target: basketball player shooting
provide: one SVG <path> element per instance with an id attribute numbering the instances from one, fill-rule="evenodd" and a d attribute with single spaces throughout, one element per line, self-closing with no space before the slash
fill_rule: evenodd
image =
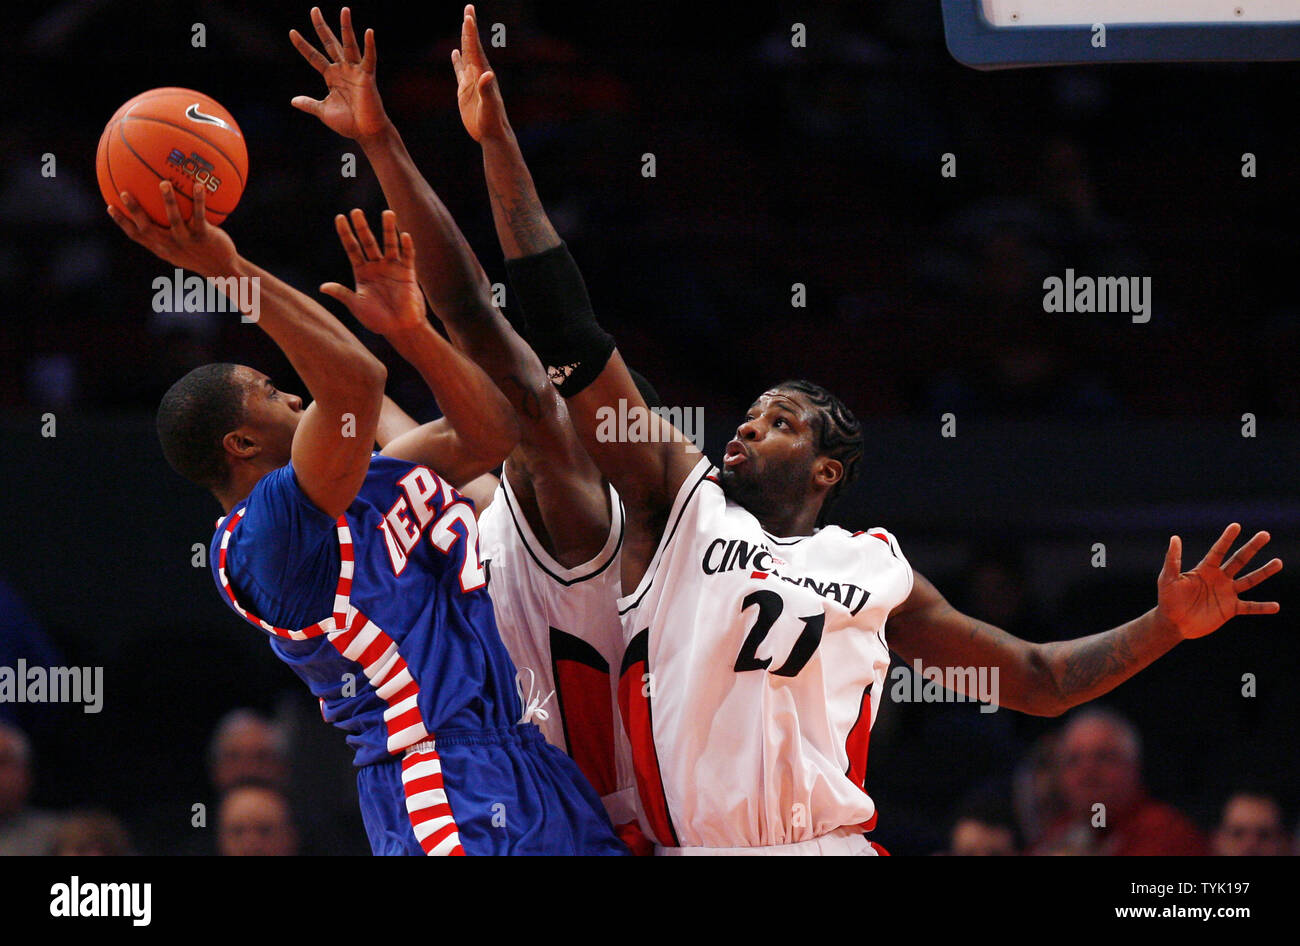
<path id="1" fill-rule="evenodd" d="M 323 717 L 346 732 L 355 757 L 363 822 L 375 854 L 625 853 L 598 799 L 569 758 L 544 741 L 534 724 L 522 720 L 513 664 L 500 640 L 479 559 L 474 508 L 452 488 L 494 467 L 509 453 L 518 435 L 514 413 L 488 377 L 432 328 L 415 277 L 411 236 L 398 233 L 394 213 L 384 212 L 382 249 L 359 210 L 335 223 L 354 272 L 356 290 L 328 282 L 321 290 L 343 302 L 365 326 L 384 335 L 429 383 L 447 422 L 413 430 L 372 454 L 387 370 L 340 322 L 315 302 L 239 256 L 228 234 L 205 221 L 203 189 L 197 189 L 191 220 L 183 222 L 169 183 L 160 185 L 170 227 L 156 226 L 130 194 L 121 195 L 127 211 L 108 210 L 125 234 L 168 262 L 210 278 L 243 277 L 260 279 L 259 325 L 282 349 L 314 397 L 309 408 L 248 366 L 203 365 L 172 386 L 159 406 L 158 426 L 165 456 L 177 471 L 210 490 L 224 508 L 210 548 L 214 578 L 227 605 L 267 634 L 272 650 L 300 676 L 319 700 Z"/>
<path id="2" fill-rule="evenodd" d="M 376 42 L 371 29 L 359 45 L 350 10 L 344 7 L 337 36 L 316 7 L 310 13 L 320 50 L 295 30 L 289 34 L 293 45 L 326 82 L 326 98 L 295 97 L 292 104 L 338 133 L 358 142 L 371 163 L 388 203 L 411 230 L 416 251 L 416 271 L 429 302 L 458 348 L 479 363 L 507 396 L 519 422 L 520 440 L 505 462 L 501 483 L 489 475 L 462 490 L 473 495 L 480 514 L 480 539 L 498 626 L 515 663 L 527 674 L 531 693 L 520 697 L 537 709 L 536 719 L 548 741 L 570 753 L 598 793 L 623 837 L 635 846 L 644 839 L 628 826 L 637 818 L 630 746 L 615 719 L 615 683 L 623 649 L 621 628 L 614 602 L 618 593 L 618 553 L 623 537 L 621 503 L 582 446 L 561 399 L 536 355 L 493 304 L 487 278 L 455 222 L 415 164 L 385 110 L 376 79 Z M 550 227 L 544 218 L 536 232 L 525 222 L 498 216 L 497 226 L 509 260 L 536 252 Z M 474 134 L 475 114 L 462 109 L 462 116 Z"/>
<path id="3" fill-rule="evenodd" d="M 1157 580 L 1157 606 L 1119 627 L 1072 641 L 1032 644 L 954 609 L 927 579 L 912 570 L 893 534 L 879 527 L 854 534 L 826 521 L 831 504 L 857 471 L 865 451 L 861 426 L 838 397 L 808 381 L 781 382 L 757 395 L 726 448 L 720 470 L 661 418 L 649 415 L 660 428 L 637 441 L 601 437 L 597 411 L 626 402 L 629 411 L 646 408 L 611 337 L 596 321 L 581 275 L 565 245 L 552 235 L 546 248 L 511 265 L 512 285 L 528 311 L 530 340 L 547 366 L 590 455 L 621 496 L 627 513 L 619 608 L 627 646 L 622 666 L 619 699 L 632 744 L 643 824 L 665 854 L 783 853 L 878 853 L 863 834 L 876 823 L 876 807 L 864 787 L 870 730 L 878 712 L 892 650 L 910 665 L 997 668 L 1002 707 L 1051 717 L 1107 693 L 1183 641 L 1208 635 L 1237 615 L 1278 613 L 1278 603 L 1243 600 L 1240 596 L 1283 568 L 1280 559 L 1242 573 L 1270 538 L 1262 531 L 1232 552 L 1241 527 L 1231 523 L 1196 566 L 1183 572 L 1181 539 L 1173 535 Z M 477 33 L 473 8 L 467 6 L 456 64 L 464 113 L 467 94 L 476 113 L 494 212 L 536 222 L 545 218 Z"/>

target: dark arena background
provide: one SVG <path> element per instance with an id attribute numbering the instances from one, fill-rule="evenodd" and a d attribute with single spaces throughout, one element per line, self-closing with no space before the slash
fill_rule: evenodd
<path id="1" fill-rule="evenodd" d="M 1151 609 L 1168 536 L 1182 535 L 1189 569 L 1230 521 L 1273 533 L 1258 565 L 1278 555 L 1290 568 L 1246 596 L 1282 602 L 1279 616 L 1237 618 L 1208 638 L 1185 643 L 1099 702 L 1138 727 L 1146 790 L 1196 823 L 1208 850 L 1228 799 L 1242 790 L 1276 801 L 1289 848 L 1300 800 L 1294 681 L 1300 672 L 1296 570 L 1300 562 L 1300 337 L 1295 228 L 1300 159 L 1293 64 L 1117 64 L 982 73 L 955 62 L 945 46 L 939 0 L 713 5 L 482 2 L 479 22 L 505 24 L 506 47 L 487 49 L 542 199 L 583 270 L 599 317 L 667 404 L 702 408 L 715 463 L 754 396 L 784 377 L 807 377 L 839 393 L 865 424 L 862 473 L 832 517 L 848 528 L 888 527 L 912 563 L 960 609 L 1035 642 L 1066 639 L 1110 628 Z M 96 142 L 110 114 L 132 95 L 157 86 L 187 86 L 213 96 L 237 118 L 249 145 L 248 189 L 225 225 L 243 255 L 324 302 L 390 364 L 389 394 L 421 420 L 437 415 L 419 376 L 315 287 L 351 278 L 331 218 L 355 205 L 376 220 L 383 198 L 360 150 L 288 104 L 324 87 L 286 38 L 291 27 L 312 39 L 307 2 L 78 2 L 7 9 L 0 129 L 0 394 L 5 531 L 0 547 L 0 663 L 102 668 L 102 707 L 0 702 L 0 718 L 28 733 L 34 781 L 25 806 L 56 817 L 88 808 L 112 816 L 116 840 L 139 854 L 215 854 L 218 849 L 212 737 L 228 712 L 247 707 L 277 724 L 284 759 L 244 761 L 288 786 L 299 854 L 367 854 L 348 752 L 297 678 L 220 601 L 193 545 L 208 543 L 218 505 L 165 466 L 154 430 L 154 408 L 171 382 L 205 361 L 256 365 L 286 390 L 307 394 L 269 338 L 234 315 L 154 313 L 152 280 L 171 269 L 125 238 L 106 215 L 93 173 Z M 885 697 L 871 741 L 867 785 L 881 812 L 875 837 L 895 855 L 948 853 L 957 815 L 977 809 L 991 825 L 1016 823 L 1018 847 L 1029 850 L 1051 804 L 1062 719 Z M 460 3 L 356 3 L 354 21 L 377 31 L 380 91 L 415 157 L 496 281 L 505 282 L 477 148 L 460 126 L 449 54 L 459 39 Z M 1126 313 L 1045 312 L 1044 280 L 1075 274 L 1150 277 L 1149 321 Z M 806 47 L 791 46 L 793 23 L 806 25 Z"/>

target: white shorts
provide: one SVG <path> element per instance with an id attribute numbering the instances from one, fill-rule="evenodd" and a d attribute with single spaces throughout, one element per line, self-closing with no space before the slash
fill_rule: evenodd
<path id="1" fill-rule="evenodd" d="M 879 852 L 873 847 L 859 828 L 846 827 L 811 840 L 792 844 L 780 845 L 737 847 L 664 847 L 656 845 L 655 854 L 665 856 L 878 856 Z"/>

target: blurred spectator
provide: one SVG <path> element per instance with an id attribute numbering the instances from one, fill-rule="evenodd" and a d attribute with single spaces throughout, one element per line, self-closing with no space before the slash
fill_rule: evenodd
<path id="1" fill-rule="evenodd" d="M 1141 744 L 1138 732 L 1125 718 L 1105 709 L 1084 709 L 1068 723 L 1061 737 L 1058 757 L 1060 781 L 1067 813 L 1054 824 L 1032 853 L 1118 856 L 1151 855 L 1202 855 L 1208 853 L 1205 839 L 1193 823 L 1173 807 L 1148 797 L 1141 775 Z"/>
<path id="2" fill-rule="evenodd" d="M 24 659 L 29 666 L 49 667 L 62 665 L 63 661 L 54 645 L 11 586 L 0 579 L 0 666 L 17 668 L 19 659 Z M 38 741 L 54 727 L 55 715 L 48 704 L 8 701 L 0 701 L 0 723 L 9 723 L 35 735 Z"/>
<path id="3" fill-rule="evenodd" d="M 52 854 L 59 856 L 121 856 L 134 854 L 126 828 L 117 818 L 105 811 L 87 809 L 74 811 L 64 817 L 55 835 Z"/>
<path id="4" fill-rule="evenodd" d="M 1230 796 L 1224 806 L 1219 824 L 1212 835 L 1212 853 L 1221 856 L 1281 856 L 1290 854 L 1281 807 L 1275 798 L 1266 795 L 1242 791 Z"/>
<path id="5" fill-rule="evenodd" d="M 1033 847 L 1044 835 L 1047 828 L 1065 815 L 1065 803 L 1061 792 L 1056 757 L 1059 734 L 1045 732 L 1033 745 L 1013 774 L 1013 803 L 1017 825 L 1026 847 Z"/>
<path id="6" fill-rule="evenodd" d="M 295 856 L 298 852 L 298 836 L 288 799 L 278 788 L 265 783 L 247 782 L 230 788 L 221 801 L 218 816 L 218 852 L 223 856 Z"/>
<path id="7" fill-rule="evenodd" d="M 949 853 L 954 856 L 1012 856 L 1021 853 L 1013 811 L 1005 800 L 989 795 L 982 795 L 969 800 L 961 808 L 954 822 L 950 837 Z"/>
<path id="8" fill-rule="evenodd" d="M 236 709 L 226 714 L 219 722 L 209 747 L 209 770 L 212 783 L 218 794 L 223 794 L 239 783 L 251 780 L 264 782 L 282 791 L 288 784 L 287 754 L 284 736 L 280 729 L 260 714 L 248 709 Z"/>
<path id="9" fill-rule="evenodd" d="M 33 777 L 30 743 L 23 731 L 0 722 L 0 856 L 43 855 L 50 853 L 58 823 L 57 818 L 51 813 L 28 808 L 28 803 Z"/>

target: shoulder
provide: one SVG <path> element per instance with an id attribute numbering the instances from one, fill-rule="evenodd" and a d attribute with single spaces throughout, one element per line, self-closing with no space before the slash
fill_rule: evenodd
<path id="1" fill-rule="evenodd" d="M 292 462 L 264 475 L 255 485 L 243 503 L 246 517 L 265 509 L 272 509 L 288 504 L 298 507 L 308 514 L 315 513 L 321 516 L 328 516 L 311 501 L 303 490 Z"/>
<path id="2" fill-rule="evenodd" d="M 229 548 L 230 554 L 251 567 L 275 562 L 281 568 L 294 557 L 331 544 L 339 521 L 316 506 L 301 488 L 291 463 L 262 476 L 247 498 L 218 523 L 215 539 L 219 548 Z M 238 572 L 241 566 L 232 562 Z"/>
<path id="3" fill-rule="evenodd" d="M 882 543 L 894 557 L 906 562 L 897 537 L 890 531 L 882 527 L 872 527 L 872 528 L 852 533 L 852 538 L 865 543 L 870 547 L 874 547 L 871 543 L 878 542 Z"/>

